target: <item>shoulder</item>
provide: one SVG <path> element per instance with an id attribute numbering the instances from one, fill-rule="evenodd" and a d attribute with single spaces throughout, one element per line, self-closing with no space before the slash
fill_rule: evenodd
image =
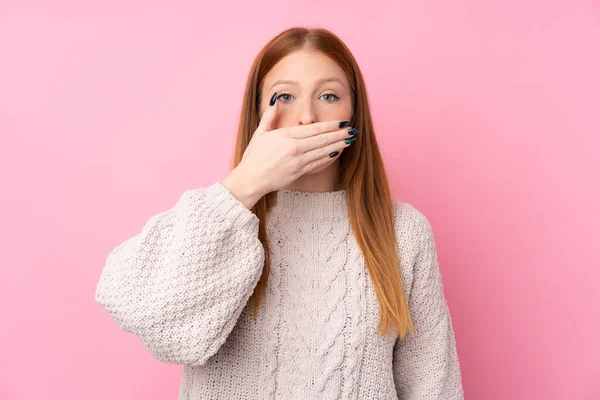
<path id="1" fill-rule="evenodd" d="M 413 287 L 412 282 L 415 275 L 435 277 L 439 275 L 439 271 L 437 261 L 437 252 L 432 227 L 428 219 L 423 212 L 414 206 L 406 202 L 394 201 L 394 219 L 396 234 L 401 255 L 401 267 L 402 275 L 409 293 Z"/>
<path id="2" fill-rule="evenodd" d="M 416 253 L 420 248 L 429 247 L 434 243 L 434 239 L 432 226 L 429 220 L 424 213 L 415 206 L 409 203 L 401 201 L 393 200 L 393 213 L 395 229 L 400 248 L 405 254 Z"/>
<path id="3" fill-rule="evenodd" d="M 393 200 L 393 205 L 394 223 L 397 230 L 407 231 L 413 235 L 415 240 L 419 239 L 423 234 L 427 234 L 433 229 L 428 219 L 423 212 L 416 207 L 409 203 L 401 201 Z"/>

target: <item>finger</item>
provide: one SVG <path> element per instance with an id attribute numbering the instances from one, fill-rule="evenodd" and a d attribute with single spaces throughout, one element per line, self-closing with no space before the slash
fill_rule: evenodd
<path id="1" fill-rule="evenodd" d="M 297 140 L 298 152 L 304 153 L 320 148 L 325 147 L 333 143 L 355 136 L 359 132 L 354 128 L 350 128 L 346 127 L 332 132 L 329 132 L 314 136 Z"/>
<path id="2" fill-rule="evenodd" d="M 272 130 L 274 126 L 279 106 L 277 101 L 277 91 L 270 98 L 269 105 L 263 114 L 259 123 L 258 129 L 264 132 Z"/>
<path id="3" fill-rule="evenodd" d="M 340 129 L 341 122 L 346 122 L 348 121 L 334 120 L 330 121 L 326 121 L 313 123 L 309 125 L 296 126 L 285 128 L 286 133 L 288 133 L 291 137 L 300 139 L 318 135 L 323 133 L 332 131 Z"/>
<path id="4" fill-rule="evenodd" d="M 327 146 L 318 148 L 310 151 L 300 156 L 300 162 L 303 166 L 302 169 L 303 173 L 309 172 L 319 166 L 325 164 L 333 158 L 338 157 L 342 150 L 352 145 L 354 142 L 347 143 L 343 139 Z M 338 154 L 333 154 L 331 153 L 338 152 Z"/>

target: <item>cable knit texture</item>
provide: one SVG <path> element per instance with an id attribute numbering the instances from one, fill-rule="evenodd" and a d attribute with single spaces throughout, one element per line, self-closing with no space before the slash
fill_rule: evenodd
<path id="1" fill-rule="evenodd" d="M 95 299 L 123 330 L 135 334 L 155 358 L 166 363 L 184 364 L 178 400 L 225 399 L 362 399 L 455 400 L 464 398 L 451 316 L 445 299 L 432 229 L 424 215 L 408 203 L 394 201 L 395 228 L 401 251 L 401 273 L 415 328 L 415 335 L 400 340 L 394 330 L 386 336 L 378 336 L 379 307 L 372 282 L 349 222 L 344 190 L 329 192 L 302 192 L 282 189 L 277 192 L 277 202 L 267 213 L 267 230 L 271 248 L 271 265 L 267 289 L 256 320 L 252 316 L 253 305 L 248 300 L 260 277 L 265 257 L 264 249 L 258 238 L 259 220 L 218 181 L 209 186 L 186 191 L 171 209 L 152 216 L 139 233 L 117 246 L 108 256 L 96 289 Z"/>

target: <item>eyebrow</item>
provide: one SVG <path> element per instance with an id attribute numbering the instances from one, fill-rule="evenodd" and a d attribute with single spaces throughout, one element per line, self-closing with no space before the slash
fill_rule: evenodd
<path id="1" fill-rule="evenodd" d="M 334 77 L 331 77 L 327 78 L 323 78 L 317 81 L 316 84 L 319 85 L 330 82 L 337 82 L 343 85 L 344 85 L 342 81 L 338 78 Z M 278 80 L 270 87 L 272 88 L 277 85 L 282 84 L 298 85 L 298 82 L 293 80 Z"/>

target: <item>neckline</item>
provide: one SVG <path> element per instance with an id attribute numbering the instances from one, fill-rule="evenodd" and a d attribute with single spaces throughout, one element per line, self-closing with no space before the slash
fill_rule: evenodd
<path id="1" fill-rule="evenodd" d="M 303 219 L 347 218 L 347 212 L 346 193 L 345 189 L 322 192 L 311 192 L 286 189 L 280 189 L 276 191 L 276 203 L 272 205 L 269 211 L 274 214 Z"/>

